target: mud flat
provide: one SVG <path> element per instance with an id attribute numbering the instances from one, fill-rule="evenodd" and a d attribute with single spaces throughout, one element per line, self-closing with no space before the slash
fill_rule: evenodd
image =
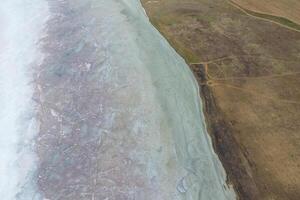
<path id="1" fill-rule="evenodd" d="M 36 151 L 39 159 L 36 182 L 40 193 L 44 199 L 80 200 L 87 199 L 131 200 L 135 199 L 150 200 L 193 200 L 198 199 L 231 200 L 235 199 L 235 194 L 230 184 L 226 184 L 226 174 L 214 150 L 205 126 L 198 86 L 191 71 L 185 62 L 151 24 L 146 16 L 139 0 L 72 0 L 52 1 L 48 0 L 52 18 L 48 22 L 46 37 L 42 39 L 43 51 L 47 56 L 37 70 L 36 77 L 37 89 L 35 95 L 40 108 L 38 114 L 40 127 L 36 140 Z"/>
<path id="2" fill-rule="evenodd" d="M 0 2 L 0 20 L 3 30 L 0 34 L 1 47 L 0 62 L 0 103 L 3 107 L 0 111 L 0 148 L 1 152 L 0 173 L 0 195 L 3 200 L 140 200 L 194 200 L 199 199 L 234 200 L 236 195 L 231 185 L 226 183 L 226 173 L 212 146 L 211 140 L 207 132 L 197 83 L 187 64 L 152 25 L 147 17 L 139 0 L 47 0 L 5 0 Z"/>

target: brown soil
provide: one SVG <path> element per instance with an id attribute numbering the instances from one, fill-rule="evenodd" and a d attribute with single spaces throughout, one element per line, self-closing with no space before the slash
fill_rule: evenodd
<path id="1" fill-rule="evenodd" d="M 217 0 L 159 0 L 155 1 L 141 0 L 151 21 L 185 59 L 189 63 L 197 78 L 201 89 L 207 123 L 217 152 L 227 172 L 229 180 L 233 183 L 240 199 L 252 200 L 298 200 L 300 195 L 300 79 L 300 33 L 267 21 L 257 19 L 247 15 L 231 5 L 227 1 Z"/>

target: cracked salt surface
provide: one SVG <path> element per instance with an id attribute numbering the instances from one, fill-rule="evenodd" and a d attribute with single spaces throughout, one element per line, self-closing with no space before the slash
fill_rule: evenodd
<path id="1" fill-rule="evenodd" d="M 27 176 L 29 188 L 18 196 L 14 196 L 21 187 L 17 184 L 13 184 L 11 195 L 4 199 L 42 199 L 83 200 L 87 199 L 132 200 L 166 200 L 185 199 L 190 200 L 203 199 L 224 200 L 235 199 L 234 191 L 226 186 L 224 170 L 214 152 L 204 124 L 197 84 L 189 68 L 164 39 L 149 22 L 139 0 L 64 0 L 56 1 L 48 0 L 48 7 L 51 17 L 47 23 L 47 34 L 41 41 L 44 58 L 41 65 L 35 65 L 33 74 L 25 72 L 30 68 L 29 63 L 36 59 L 37 52 L 28 53 L 24 58 L 30 58 L 30 62 L 23 64 L 18 77 L 8 70 L 6 76 L 0 76 L 1 81 L 11 85 L 1 85 L 4 94 L 8 95 L 16 85 L 27 88 L 29 92 L 26 96 L 19 92 L 9 97 L 13 99 L 28 99 L 20 106 L 12 102 L 12 113 L 18 115 L 17 107 L 24 109 L 35 117 L 39 127 L 34 129 L 28 139 L 31 143 L 35 132 L 34 147 L 28 148 L 36 151 L 28 154 L 32 159 L 27 171 L 34 171 L 34 176 Z M 38 5 L 44 5 L 42 0 L 34 0 L 35 4 L 31 4 L 27 1 L 14 0 L 20 4 L 11 4 L 14 9 L 25 7 L 32 13 Z M 8 160 L 20 160 L 12 142 L 6 145 L 9 149 Z M 31 74 L 36 88 L 33 98 L 37 101 L 37 112 L 30 112 L 34 109 L 31 99 L 33 92 L 29 83 Z M 40 36 L 32 34 L 34 27 L 29 27 L 30 33 L 34 36 L 32 40 L 24 39 L 20 41 L 29 41 L 35 48 L 34 41 Z M 14 129 L 10 134 L 19 140 L 21 132 Z M 14 177 L 20 167 L 16 166 L 13 170 L 7 170 Z M 1 173 L 1 184 L 7 181 L 6 173 Z M 20 45 L 12 47 L 13 51 L 20 49 Z M 0 101 L 10 102 L 1 96 Z M 25 120 L 23 124 L 28 125 L 30 120 Z M 3 116 L 0 123 L 6 122 Z M 20 124 L 13 122 L 13 127 Z M 5 138 L 6 134 L 2 134 L 1 139 Z M 2 9 L 6 6 L 0 2 Z M 11 64 L 15 63 L 12 57 Z M 4 77 L 13 77 L 8 80 Z"/>

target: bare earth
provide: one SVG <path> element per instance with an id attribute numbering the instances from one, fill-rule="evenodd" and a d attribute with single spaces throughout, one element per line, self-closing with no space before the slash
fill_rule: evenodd
<path id="1" fill-rule="evenodd" d="M 300 33 L 271 22 L 247 15 L 226 1 L 216 0 L 159 0 L 153 1 L 141 0 L 151 21 L 190 65 L 200 83 L 202 96 L 205 102 L 206 117 L 216 150 L 227 172 L 229 181 L 233 183 L 240 199 L 267 200 L 298 200 L 300 196 L 300 79 Z M 263 9 L 267 8 L 272 9 L 270 14 L 285 16 L 296 21 L 299 16 L 298 7 L 294 4 L 281 1 L 264 1 L 252 0 L 247 2 L 253 6 L 246 9 Z M 239 3 L 246 1 L 240 0 L 235 0 Z"/>

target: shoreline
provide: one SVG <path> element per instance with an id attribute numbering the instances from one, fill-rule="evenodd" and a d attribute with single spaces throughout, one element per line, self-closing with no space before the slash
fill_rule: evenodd
<path id="1" fill-rule="evenodd" d="M 223 118 L 222 114 L 216 102 L 210 87 L 209 88 L 208 80 L 204 64 L 191 64 L 190 67 L 198 83 L 200 90 L 200 97 L 203 102 L 203 110 L 208 133 L 211 137 L 214 149 L 220 160 L 226 172 L 228 185 L 232 184 L 235 191 L 237 195 L 238 199 L 246 199 L 244 200 L 256 199 L 259 197 L 258 190 L 252 177 L 251 178 L 251 173 L 247 156 L 242 151 L 237 142 L 234 138 L 232 134 L 230 134 L 231 130 L 231 125 L 227 123 Z"/>
<path id="2" fill-rule="evenodd" d="M 200 88 L 200 97 L 204 101 L 202 106 L 207 126 L 207 130 L 213 142 L 214 149 L 226 170 L 228 182 L 233 184 L 240 199 L 296 199 L 299 195 L 299 182 L 296 181 L 299 173 L 299 160 L 296 156 L 299 152 L 296 145 L 299 115 L 298 86 L 300 80 L 295 76 L 298 72 L 297 62 L 290 62 L 299 58 L 296 42 L 300 39 L 298 33 L 272 23 L 251 17 L 242 12 L 226 2 L 205 0 L 201 1 L 186 0 L 178 2 L 172 0 L 152 2 L 153 1 L 141 0 L 152 24 L 168 41 L 175 50 L 190 65 Z"/>
<path id="3" fill-rule="evenodd" d="M 213 95 L 213 93 L 207 82 L 208 80 L 204 64 L 189 64 L 186 57 L 183 57 L 195 79 L 197 81 L 199 92 L 199 97 L 202 101 L 200 110 L 203 112 L 205 125 L 207 133 L 210 138 L 213 148 L 214 153 L 216 154 L 221 164 L 225 171 L 227 186 L 233 188 L 237 199 L 250 200 L 259 198 L 259 191 L 252 176 L 251 171 L 250 164 L 247 157 L 240 147 L 232 134 L 230 134 L 231 130 L 231 126 L 225 121 Z M 143 5 L 143 7 L 150 22 L 159 32 L 163 37 L 164 35 L 158 27 L 152 21 Z M 178 49 L 167 40 L 174 49 L 179 54 Z"/>
<path id="4" fill-rule="evenodd" d="M 236 199 L 243 199 L 248 200 L 259 197 L 257 196 L 258 191 L 254 185 L 255 184 L 248 174 L 241 173 L 246 170 L 243 166 L 239 164 L 239 160 L 243 159 L 244 160 L 246 159 L 239 148 L 238 144 L 234 141 L 233 136 L 229 134 L 230 129 L 228 125 L 226 125 L 224 120 L 221 119 L 221 116 L 218 116 L 219 111 L 213 97 L 212 98 L 212 93 L 207 85 L 201 83 L 207 81 L 207 78 L 202 64 L 188 64 L 186 57 L 182 57 L 189 68 L 192 77 L 195 81 L 197 85 L 198 90 L 199 106 L 200 106 L 199 111 L 203 114 L 205 131 L 208 140 L 206 141 L 212 146 L 212 150 L 213 154 L 215 154 L 223 169 L 226 177 L 226 186 L 234 192 L 236 196 Z M 159 28 L 153 23 L 144 6 L 142 1 L 141 3 L 145 14 L 154 28 L 162 35 L 173 48 L 177 54 L 182 56 L 176 47 L 166 38 Z M 213 120 L 216 115 L 218 119 L 215 124 Z M 226 141 L 226 145 L 222 146 L 221 141 Z M 230 151 L 229 156 L 227 152 L 226 154 L 226 149 Z M 245 191 L 243 190 L 245 187 L 250 188 Z M 241 182 L 237 177 L 244 179 Z M 220 128 L 224 129 L 219 132 L 218 128 Z M 237 156 L 233 155 L 236 153 L 240 154 Z M 235 165 L 237 168 L 233 169 Z M 221 123 L 224 125 L 221 127 Z M 234 148 L 231 146 L 234 145 Z"/>

